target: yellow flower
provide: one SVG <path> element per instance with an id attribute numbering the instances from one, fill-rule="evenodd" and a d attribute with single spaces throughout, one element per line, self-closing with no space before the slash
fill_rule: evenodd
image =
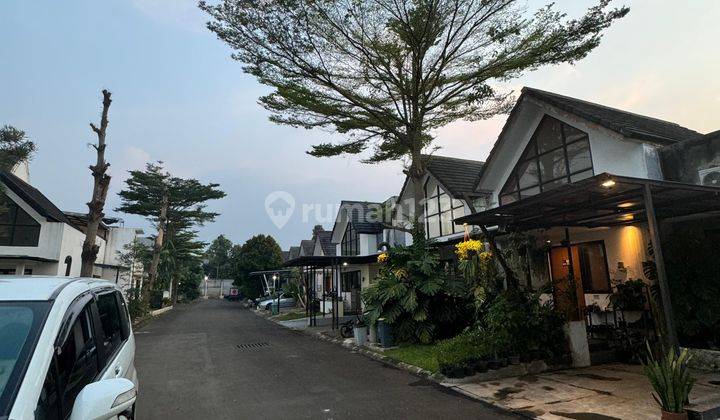
<path id="1" fill-rule="evenodd" d="M 482 242 L 478 240 L 468 240 L 456 244 L 456 253 L 457 257 L 461 260 L 465 260 L 469 259 L 471 253 L 475 254 L 479 254 L 484 250 L 484 246 Z"/>
<path id="2" fill-rule="evenodd" d="M 389 258 L 389 255 L 386 253 L 384 252 L 379 255 L 378 255 L 377 259 L 378 263 L 382 263 L 386 262 Z"/>
<path id="3" fill-rule="evenodd" d="M 405 269 L 399 268 L 393 271 L 393 272 L 395 276 L 399 279 L 404 279 L 408 277 L 408 273 Z"/>

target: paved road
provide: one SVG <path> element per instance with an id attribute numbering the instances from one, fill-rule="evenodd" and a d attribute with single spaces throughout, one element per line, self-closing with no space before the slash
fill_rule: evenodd
<path id="1" fill-rule="evenodd" d="M 511 418 L 479 403 L 403 371 L 389 367 L 343 348 L 276 325 L 233 303 L 211 300 L 181 307 L 154 320 L 136 332 L 137 347 L 136 360 L 140 384 L 137 418 L 141 420 L 154 419 L 430 419 L 478 418 L 483 419 Z M 258 347 L 238 348 L 254 343 L 267 343 Z"/>

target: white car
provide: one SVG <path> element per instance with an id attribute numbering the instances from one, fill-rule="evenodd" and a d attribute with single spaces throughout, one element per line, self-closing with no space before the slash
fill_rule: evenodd
<path id="1" fill-rule="evenodd" d="M 276 305 L 278 302 L 278 298 L 276 297 L 272 298 L 268 297 L 259 301 L 257 308 L 269 311 L 272 309 L 272 305 Z M 280 302 L 279 308 L 285 308 L 294 307 L 296 304 L 294 297 L 286 297 L 285 294 L 281 294 L 280 297 L 279 304 Z"/>
<path id="2" fill-rule="evenodd" d="M 20 277 L 0 277 L 0 419 L 20 420 L 33 419 L 68 419 L 75 420 L 132 418 L 137 392 L 138 380 L 134 365 L 135 343 L 125 299 L 114 283 L 98 279 L 24 276 Z"/>

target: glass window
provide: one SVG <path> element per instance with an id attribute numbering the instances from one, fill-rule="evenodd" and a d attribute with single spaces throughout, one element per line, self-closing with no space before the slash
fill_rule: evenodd
<path id="1" fill-rule="evenodd" d="M 578 245 L 581 275 L 583 286 L 585 293 L 609 293 L 611 289 L 604 245 L 602 242 L 592 242 Z"/>
<path id="2" fill-rule="evenodd" d="M 440 217 L 441 225 L 441 235 L 448 235 L 454 233 L 453 225 L 453 217 L 450 211 L 441 213 Z"/>
<path id="3" fill-rule="evenodd" d="M 588 135 L 581 131 L 549 116 L 545 116 L 531 138 L 521 159 L 517 164 L 500 192 L 500 205 L 506 205 L 522 198 L 526 198 L 557 187 L 569 182 L 573 182 L 593 176 L 593 170 Z"/>
<path id="4" fill-rule="evenodd" d="M 426 211 L 428 215 L 436 214 L 438 211 L 439 205 L 438 201 L 436 197 L 431 197 L 433 198 L 428 198 L 426 201 Z"/>
<path id="5" fill-rule="evenodd" d="M 519 179 L 519 188 L 523 189 L 528 187 L 535 186 L 539 184 L 539 179 L 538 175 L 537 162 L 534 160 L 531 161 L 523 162 L 518 165 L 517 172 Z"/>
<path id="6" fill-rule="evenodd" d="M 538 149 L 538 153 L 542 154 L 546 152 L 561 147 L 563 144 L 562 129 L 562 124 L 558 119 L 544 117 L 533 136 L 537 144 Z"/>
<path id="7" fill-rule="evenodd" d="M 570 173 L 574 173 L 588 169 L 592 167 L 590 152 L 589 140 L 585 138 L 568 145 L 567 148 L 567 154 Z"/>
<path id="8" fill-rule="evenodd" d="M 23 378 L 42 326 L 50 306 L 49 302 L 0 302 L 0 418 L 5 418 L 13 404 L 18 386 Z"/>
<path id="9" fill-rule="evenodd" d="M 52 361 L 46 376 L 37 404 L 35 412 L 35 420 L 53 420 L 60 419 L 59 392 L 56 376 L 56 370 L 55 359 L 52 359 Z"/>
<path id="10" fill-rule="evenodd" d="M 565 154 L 563 149 L 557 149 L 556 150 L 539 156 L 539 163 L 542 181 L 544 182 L 568 175 L 565 160 Z"/>
<path id="11" fill-rule="evenodd" d="M 439 195 L 439 202 L 440 210 L 441 212 L 445 212 L 451 209 L 451 200 L 449 196 L 447 194 L 443 193 L 444 194 Z"/>
<path id="12" fill-rule="evenodd" d="M 345 233 L 341 242 L 341 255 L 359 255 L 359 239 L 357 231 L 353 227 L 352 223 L 348 223 L 346 227 Z"/>
<path id="13" fill-rule="evenodd" d="M 5 208 L 0 211 L 0 246 L 38 246 L 40 230 L 40 224 L 36 221 L 26 212 L 6 196 L 0 201 L 4 204 Z"/>
<path id="14" fill-rule="evenodd" d="M 90 313 L 90 303 L 80 313 L 70 328 L 69 333 L 64 343 L 61 344 L 57 359 L 58 377 L 61 390 L 63 417 L 69 416 L 76 398 L 84 386 L 93 381 L 99 372 L 97 347 L 93 332 Z"/>
<path id="15" fill-rule="evenodd" d="M 121 321 L 121 317 L 117 301 L 113 293 L 105 293 L 97 297 L 97 307 L 103 334 L 103 338 L 102 342 L 104 350 L 104 354 L 107 358 L 114 353 L 119 347 L 122 340 Z"/>
<path id="16" fill-rule="evenodd" d="M 432 238 L 440 236 L 439 214 L 438 216 L 437 214 L 432 216 L 428 216 L 427 221 L 427 233 L 430 238 Z"/>

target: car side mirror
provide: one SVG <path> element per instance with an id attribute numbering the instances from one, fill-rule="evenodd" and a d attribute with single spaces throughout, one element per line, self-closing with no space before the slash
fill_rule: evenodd
<path id="1" fill-rule="evenodd" d="M 71 415 L 70 420 L 103 420 L 112 418 L 126 411 L 132 407 L 136 399 L 136 390 L 133 382 L 125 378 L 114 378 L 91 383 L 85 386 L 78 395 L 74 403 Z"/>

